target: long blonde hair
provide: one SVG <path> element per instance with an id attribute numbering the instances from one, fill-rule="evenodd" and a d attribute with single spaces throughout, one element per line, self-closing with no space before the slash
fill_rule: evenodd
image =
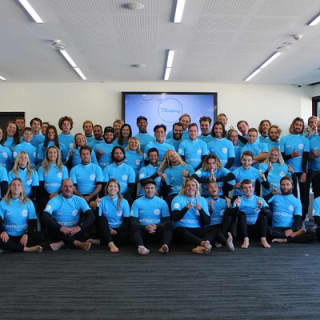
<path id="1" fill-rule="evenodd" d="M 268 155 L 265 161 L 263 162 L 268 163 L 270 161 L 271 153 L 271 152 L 276 151 L 277 151 L 278 155 L 278 160 L 277 162 L 281 165 L 283 165 L 285 163 L 283 159 L 282 155 L 279 148 L 275 147 L 271 149 L 270 149 L 268 153 Z"/>
<path id="2" fill-rule="evenodd" d="M 12 171 L 17 178 L 19 175 L 18 171 L 19 167 L 19 162 L 20 156 L 24 154 L 25 155 L 27 156 L 27 160 L 28 160 L 26 168 L 27 168 L 27 176 L 29 180 L 32 174 L 32 169 L 31 169 L 29 157 L 27 153 L 23 151 L 21 151 L 16 158 L 16 159 L 13 166 Z"/>
<path id="3" fill-rule="evenodd" d="M 10 183 L 8 189 L 8 190 L 5 196 L 4 195 L 5 202 L 9 204 L 12 197 L 11 188 L 12 183 L 15 181 L 19 181 L 22 187 L 22 191 L 19 197 L 21 203 L 24 203 L 30 200 L 26 197 L 24 185 L 21 179 L 19 178 L 14 178 Z"/>
<path id="4" fill-rule="evenodd" d="M 118 194 L 117 192 L 118 197 L 117 206 L 117 210 L 120 210 L 121 206 L 121 202 L 123 198 L 123 196 L 120 192 L 120 186 L 119 182 L 115 179 L 111 178 L 107 183 L 105 187 L 105 195 L 108 195 L 108 187 L 112 182 L 117 184 L 118 188 Z"/>
<path id="5" fill-rule="evenodd" d="M 186 187 L 189 182 L 194 182 L 196 185 L 197 190 L 196 191 L 195 197 L 200 197 L 200 185 L 196 179 L 191 177 L 187 177 L 185 180 L 183 185 L 180 191 L 180 195 L 185 195 Z"/>
<path id="6" fill-rule="evenodd" d="M 185 162 L 182 159 L 178 153 L 173 150 L 168 150 L 164 155 L 162 162 L 160 163 L 159 170 L 162 172 L 167 168 L 172 166 L 169 158 L 169 154 L 170 152 L 174 152 L 176 155 L 178 159 L 178 161 L 181 166 L 185 166 Z"/>
<path id="7" fill-rule="evenodd" d="M 57 155 L 56 166 L 60 172 L 62 169 L 61 153 L 60 150 L 55 146 L 50 146 L 46 151 L 45 159 L 43 160 L 42 165 L 43 168 L 46 174 L 48 172 L 50 165 L 50 163 L 48 157 L 48 151 L 51 149 L 55 149 L 57 151 Z"/>
<path id="8" fill-rule="evenodd" d="M 137 146 L 137 150 L 134 150 L 140 155 L 144 154 L 141 151 L 141 147 L 139 139 L 135 137 L 130 137 L 128 141 L 128 146 L 124 149 L 127 150 L 132 150 L 129 147 L 130 141 L 132 141 L 132 140 L 137 142 L 138 148 Z"/>

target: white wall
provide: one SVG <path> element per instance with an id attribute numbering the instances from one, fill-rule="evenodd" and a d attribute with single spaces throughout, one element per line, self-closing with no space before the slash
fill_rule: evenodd
<path id="1" fill-rule="evenodd" d="M 173 91 L 218 92 L 218 112 L 223 112 L 228 115 L 230 124 L 235 125 L 238 120 L 246 119 L 251 126 L 257 126 L 261 119 L 270 119 L 272 123 L 278 124 L 285 133 L 293 117 L 302 116 L 306 119 L 311 113 L 311 96 L 308 90 L 291 86 L 280 86 L 245 84 L 201 83 L 178 83 L 161 81 L 161 82 L 145 82 L 79 83 L 61 83 L 57 84 L 49 83 L 34 83 L 30 84 L 20 83 L 11 84 L 1 82 L 0 87 L 0 111 L 25 111 L 27 121 L 36 116 L 53 124 L 57 123 L 58 118 L 64 115 L 69 115 L 75 120 L 74 133 L 82 130 L 82 121 L 89 119 L 104 126 L 111 124 L 113 120 L 121 117 L 121 91 Z"/>

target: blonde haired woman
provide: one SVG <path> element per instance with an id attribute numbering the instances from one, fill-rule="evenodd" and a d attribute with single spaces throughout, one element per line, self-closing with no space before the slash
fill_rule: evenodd
<path id="1" fill-rule="evenodd" d="M 200 196 L 199 188 L 199 184 L 195 178 L 186 178 L 182 188 L 180 194 L 173 199 L 171 205 L 172 215 L 172 219 L 174 223 L 175 230 L 175 234 L 178 240 L 183 243 L 189 243 L 195 246 L 194 247 L 191 252 L 199 254 L 209 254 L 212 248 L 210 241 L 204 239 L 207 230 L 204 227 L 210 223 L 210 217 L 207 200 Z"/>
<path id="2" fill-rule="evenodd" d="M 138 173 L 142 166 L 144 157 L 142 152 L 141 152 L 139 140 L 135 137 L 130 137 L 128 141 L 128 145 L 125 149 L 125 163 L 126 163 L 133 168 L 136 174 L 136 177 L 138 177 Z"/>
<path id="3" fill-rule="evenodd" d="M 34 241 L 31 238 L 32 233 L 36 231 L 36 215 L 34 205 L 25 195 L 22 179 L 14 178 L 11 182 L 7 193 L 4 199 L 0 203 L 0 248 L 5 250 L 19 252 L 42 252 L 43 248 L 38 245 L 30 245 Z"/>
<path id="4" fill-rule="evenodd" d="M 23 151 L 18 154 L 16 159 L 12 170 L 8 173 L 8 177 L 9 183 L 15 178 L 20 178 L 23 184 L 27 198 L 28 196 L 32 201 L 36 201 L 38 190 L 39 185 L 39 181 L 37 172 L 33 169 L 31 167 L 28 155 L 26 152 Z"/>

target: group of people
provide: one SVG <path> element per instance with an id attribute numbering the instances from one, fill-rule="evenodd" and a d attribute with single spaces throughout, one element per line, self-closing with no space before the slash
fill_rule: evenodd
<path id="1" fill-rule="evenodd" d="M 25 127 L 24 118 L 9 122 L 4 130 L 0 129 L 0 186 L 1 190 L 0 215 L 0 249 L 19 252 L 41 252 L 45 248 L 56 251 L 64 247 L 73 247 L 88 251 L 92 245 L 106 246 L 111 253 L 118 253 L 122 245 L 134 243 L 139 255 L 149 255 L 149 242 L 156 242 L 162 255 L 169 252 L 173 242 L 191 244 L 193 253 L 208 254 L 215 247 L 225 246 L 230 251 L 235 251 L 235 240 L 240 240 L 240 248 L 247 249 L 251 240 L 257 239 L 263 248 L 269 248 L 273 243 L 308 242 L 315 239 L 320 219 L 320 121 L 314 116 L 309 119 L 306 127 L 302 118 L 296 118 L 292 121 L 288 135 L 281 136 L 281 129 L 267 120 L 262 120 L 258 129 L 249 127 L 247 121 L 242 120 L 237 123 L 237 129 L 228 126 L 228 117 L 221 112 L 213 124 L 211 117 L 203 116 L 198 123 L 193 122 L 188 114 L 181 115 L 170 131 L 162 123 L 153 128 L 153 136 L 147 132 L 148 120 L 143 115 L 137 118 L 138 135 L 132 137 L 132 127 L 120 120 L 105 128 L 88 120 L 83 122 L 83 131 L 72 135 L 73 119 L 66 115 L 58 120 L 60 134 L 55 126 L 34 117 L 30 122 L 30 127 Z M 313 208 L 314 228 L 306 228 L 305 223 L 308 219 L 309 195 L 311 186 L 314 194 Z"/>

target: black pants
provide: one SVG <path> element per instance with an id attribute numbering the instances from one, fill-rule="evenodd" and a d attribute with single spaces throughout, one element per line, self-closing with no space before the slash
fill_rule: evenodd
<path id="1" fill-rule="evenodd" d="M 7 251 L 19 252 L 23 252 L 25 247 L 20 244 L 20 240 L 23 236 L 9 236 L 9 240 L 6 242 L 2 242 L 4 241 L 0 240 L 0 248 Z M 28 239 L 27 246 L 29 247 L 33 246 L 38 245 L 42 242 L 43 238 L 42 240 L 40 233 L 33 233 L 32 235 L 28 235 Z"/>
<path id="2" fill-rule="evenodd" d="M 177 227 L 175 230 L 175 238 L 176 238 L 178 242 L 192 244 L 196 246 L 200 245 L 201 241 L 207 240 L 205 238 L 206 232 L 206 228 L 195 228 Z"/>
<path id="3" fill-rule="evenodd" d="M 320 171 L 311 171 L 310 173 L 311 177 L 312 187 L 314 194 L 314 198 L 316 198 L 320 196 Z"/>
<path id="4" fill-rule="evenodd" d="M 209 226 L 205 228 L 206 232 L 204 238 L 204 240 L 208 240 L 209 241 L 213 244 L 217 241 L 218 241 L 224 245 L 226 244 L 226 238 L 223 232 L 222 231 L 222 224 L 217 224 L 219 225 L 215 225 Z"/>
<path id="5" fill-rule="evenodd" d="M 258 236 L 259 238 L 264 237 L 266 237 L 268 224 L 267 223 L 267 217 L 262 213 L 259 214 L 256 223 L 253 225 L 247 225 L 246 216 L 244 212 L 239 211 L 239 229 L 241 238 L 249 237 L 249 233 L 255 237 Z"/>
<path id="6" fill-rule="evenodd" d="M 160 242 L 161 245 L 165 244 L 169 246 L 170 246 L 172 238 L 172 226 L 170 222 L 166 223 L 157 225 L 156 233 L 152 234 L 151 234 L 146 231 L 144 226 L 141 226 L 133 227 L 133 239 L 136 245 L 138 246 L 142 245 L 143 246 L 146 242 L 155 241 Z"/>
<path id="7" fill-rule="evenodd" d="M 293 192 L 293 193 L 295 197 L 298 197 L 298 183 L 299 185 L 300 195 L 300 199 L 302 203 L 302 213 L 303 221 L 306 217 L 308 212 L 309 202 L 309 191 L 307 182 L 303 183 L 302 184 L 299 180 L 301 176 L 302 173 L 295 173 L 292 175 L 294 175 L 297 181 L 294 185 Z M 310 189 L 310 184 L 309 187 Z"/>
<path id="8" fill-rule="evenodd" d="M 164 199 L 167 203 L 169 208 L 170 213 L 171 211 L 171 205 L 173 198 L 177 196 L 177 194 L 172 194 L 170 195 L 164 195 Z"/>
<path id="9" fill-rule="evenodd" d="M 129 231 L 127 226 L 123 225 L 122 225 L 118 228 L 112 228 L 118 233 L 115 235 L 111 235 L 110 231 L 110 227 L 108 222 L 106 218 L 102 216 L 99 216 L 96 221 L 97 221 L 98 227 L 98 233 L 99 237 L 102 242 L 107 244 L 112 241 L 117 245 L 123 245 L 128 244 L 129 240 Z"/>
<path id="10" fill-rule="evenodd" d="M 288 243 L 290 242 L 293 243 L 305 243 L 313 241 L 315 239 L 315 235 L 314 233 L 310 231 L 306 231 L 306 232 L 296 237 L 286 237 L 285 234 L 285 230 L 287 230 L 290 228 L 278 227 L 272 227 L 270 232 L 271 236 L 272 239 L 276 238 L 287 239 Z"/>

